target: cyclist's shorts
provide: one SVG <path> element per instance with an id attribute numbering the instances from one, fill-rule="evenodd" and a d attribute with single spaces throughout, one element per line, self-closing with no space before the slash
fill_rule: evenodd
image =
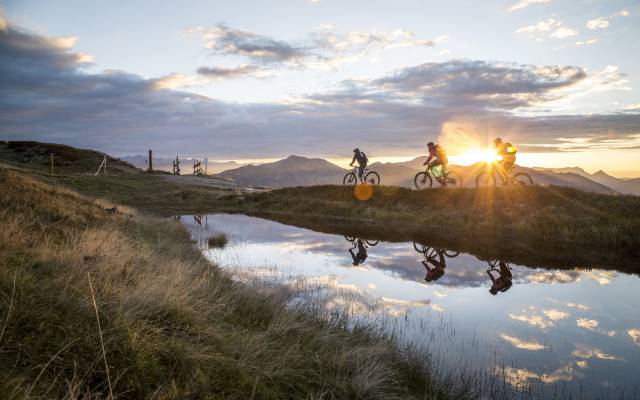
<path id="1" fill-rule="evenodd" d="M 364 164 L 359 166 L 358 173 L 359 177 L 362 177 L 367 166 L 368 165 Z"/>

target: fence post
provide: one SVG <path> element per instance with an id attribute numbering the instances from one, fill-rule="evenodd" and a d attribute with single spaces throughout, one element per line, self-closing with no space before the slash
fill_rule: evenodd
<path id="1" fill-rule="evenodd" d="M 50 174 L 53 175 L 53 160 L 54 154 L 52 153 L 50 153 Z"/>
<path id="2" fill-rule="evenodd" d="M 148 172 L 151 172 L 153 170 L 152 159 L 152 150 L 149 150 L 148 159 Z"/>

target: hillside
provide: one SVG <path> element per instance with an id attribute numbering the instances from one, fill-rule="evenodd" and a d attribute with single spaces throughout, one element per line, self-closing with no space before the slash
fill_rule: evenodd
<path id="1" fill-rule="evenodd" d="M 306 186 L 341 183 L 344 175 L 347 171 L 325 160 L 317 158 L 308 158 L 293 155 L 285 159 L 270 163 L 266 163 L 258 165 L 250 165 L 228 170 L 216 175 L 218 177 L 226 179 L 230 179 L 239 184 L 254 186 L 280 187 L 293 186 Z"/>
<path id="2" fill-rule="evenodd" d="M 452 390 L 451 383 L 438 383 L 428 369 L 429 355 L 396 347 L 390 339 L 362 325 L 352 332 L 345 327 L 355 325 L 339 313 L 322 313 L 321 307 L 305 305 L 293 289 L 260 286 L 257 282 L 239 282 L 207 261 L 193 243 L 184 227 L 170 220 L 143 217 L 133 210 L 119 206 L 116 213 L 105 210 L 115 204 L 86 198 L 72 191 L 46 184 L 17 171 L 0 166 L 0 309 L 0 399 L 44 398 L 67 399 L 144 398 L 208 398 L 261 399 L 304 398 L 311 393 L 322 393 L 330 398 L 423 398 L 425 391 L 442 397 Z"/>

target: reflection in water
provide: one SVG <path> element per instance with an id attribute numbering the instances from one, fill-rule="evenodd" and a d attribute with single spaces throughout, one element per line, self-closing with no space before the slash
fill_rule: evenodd
<path id="1" fill-rule="evenodd" d="M 534 269 L 515 264 L 506 260 L 484 260 L 472 255 L 415 243 L 378 242 L 367 239 L 325 234 L 247 216 L 215 215 L 181 218 L 195 239 L 205 238 L 214 233 L 225 232 L 231 239 L 226 249 L 202 249 L 208 257 L 223 267 L 238 268 L 239 273 L 248 273 L 272 279 L 284 280 L 288 276 L 302 276 L 306 282 L 330 286 L 343 293 L 352 293 L 357 300 L 351 302 L 349 311 L 356 315 L 371 313 L 372 304 L 382 305 L 383 315 L 393 320 L 388 325 L 402 329 L 402 338 L 427 348 L 438 362 L 436 368 L 445 370 L 480 369 L 508 384 L 511 388 L 537 391 L 535 397 L 564 397 L 571 392 L 575 398 L 632 398 L 639 395 L 635 374 L 640 364 L 640 311 L 637 307 L 640 279 L 620 272 L 579 268 L 571 270 Z"/>
<path id="2" fill-rule="evenodd" d="M 362 264 L 367 258 L 367 248 L 377 245 L 379 241 L 373 241 L 365 240 L 358 238 L 348 236 L 344 236 L 346 240 L 352 243 L 353 247 L 348 250 L 351 255 L 353 262 L 353 266 L 358 266 Z"/>

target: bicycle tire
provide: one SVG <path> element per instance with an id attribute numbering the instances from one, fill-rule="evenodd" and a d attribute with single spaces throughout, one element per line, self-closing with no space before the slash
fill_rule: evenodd
<path id="1" fill-rule="evenodd" d="M 453 258 L 457 257 L 460 253 L 461 252 L 457 251 L 445 250 L 444 253 L 447 257 L 452 258 Z"/>
<path id="2" fill-rule="evenodd" d="M 496 179 L 493 173 L 488 171 L 483 171 L 476 176 L 475 183 L 476 187 L 496 186 Z"/>
<path id="3" fill-rule="evenodd" d="M 379 185 L 381 180 L 380 176 L 377 172 L 373 171 L 369 171 L 365 176 L 365 182 L 371 184 L 375 186 Z"/>
<path id="4" fill-rule="evenodd" d="M 425 253 L 428 251 L 429 247 L 415 242 L 413 242 L 413 246 L 416 251 L 420 253 Z"/>
<path id="5" fill-rule="evenodd" d="M 372 247 L 377 245 L 380 242 L 377 240 L 373 241 L 365 240 L 365 243 Z"/>
<path id="6" fill-rule="evenodd" d="M 347 236 L 345 235 L 344 237 L 347 241 L 352 242 L 352 243 L 356 241 L 356 237 Z"/>
<path id="7" fill-rule="evenodd" d="M 513 175 L 512 180 L 512 181 L 521 186 L 528 186 L 533 185 L 533 180 L 529 174 L 520 172 L 522 173 L 517 173 Z M 521 178 L 523 179 L 518 179 Z"/>
<path id="8" fill-rule="evenodd" d="M 357 182 L 357 178 L 354 172 L 349 172 L 344 176 L 343 181 L 343 185 L 355 185 Z"/>
<path id="9" fill-rule="evenodd" d="M 461 176 L 457 173 L 452 171 L 453 172 L 447 172 L 446 175 L 445 180 L 446 186 L 457 187 L 462 187 L 463 185 L 463 181 Z"/>
<path id="10" fill-rule="evenodd" d="M 415 175 L 414 180 L 414 186 L 415 186 L 417 190 L 422 190 L 427 188 L 431 188 L 433 184 L 433 181 L 431 175 L 425 172 L 420 172 Z"/>

